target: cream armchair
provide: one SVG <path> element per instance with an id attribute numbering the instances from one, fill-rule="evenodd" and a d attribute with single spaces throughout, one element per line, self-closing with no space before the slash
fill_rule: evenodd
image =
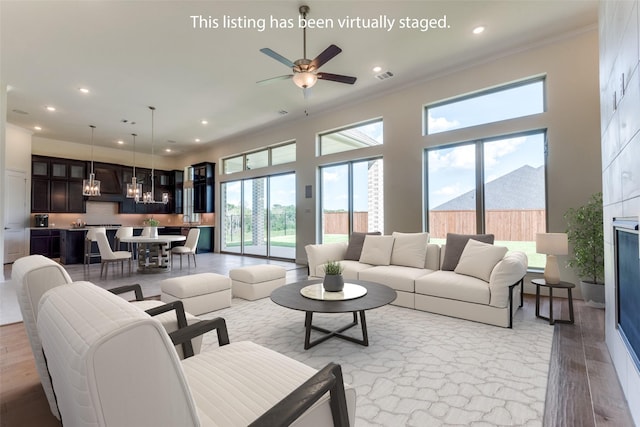
<path id="1" fill-rule="evenodd" d="M 355 417 L 355 391 L 349 387 L 345 390 L 339 365 L 330 364 L 319 372 L 295 360 L 250 342 L 229 343 L 224 319 L 219 318 L 194 325 L 168 335 L 160 322 L 114 295 L 88 282 L 78 282 L 71 286 L 58 287 L 45 294 L 41 300 L 37 324 L 63 423 L 78 426 L 248 426 L 274 426 L 294 424 L 298 426 L 352 425 Z M 180 361 L 173 346 L 190 338 L 190 329 L 200 329 L 203 324 L 216 328 L 220 347 Z"/>

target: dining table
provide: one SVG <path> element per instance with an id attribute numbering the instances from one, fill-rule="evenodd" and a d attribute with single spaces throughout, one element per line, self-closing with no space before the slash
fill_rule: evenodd
<path id="1" fill-rule="evenodd" d="M 149 273 L 166 272 L 170 270 L 170 261 L 171 247 L 172 243 L 185 241 L 187 236 L 177 235 L 159 235 L 156 237 L 140 236 L 120 237 L 120 242 L 133 244 L 137 259 L 137 271 L 141 273 Z"/>

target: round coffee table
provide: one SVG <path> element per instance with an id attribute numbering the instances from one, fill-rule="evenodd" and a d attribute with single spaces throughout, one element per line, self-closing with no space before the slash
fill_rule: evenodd
<path id="1" fill-rule="evenodd" d="M 307 280 L 283 286 L 273 291 L 270 299 L 277 304 L 284 307 L 305 312 L 305 339 L 304 348 L 308 349 L 332 337 L 336 337 L 368 347 L 368 335 L 366 323 L 365 311 L 386 305 L 395 300 L 397 296 L 396 291 L 387 286 L 378 283 L 356 280 L 345 280 L 345 284 L 354 284 L 365 288 L 367 292 L 363 296 L 346 300 L 326 299 L 314 299 L 303 296 L 301 290 L 310 285 L 321 284 L 323 280 Z M 333 331 L 312 325 L 313 313 L 346 313 L 353 312 L 353 321 Z M 358 324 L 358 314 L 359 314 L 362 331 L 362 339 L 355 338 L 341 333 Z M 311 329 L 324 333 L 321 337 L 311 341 Z"/>

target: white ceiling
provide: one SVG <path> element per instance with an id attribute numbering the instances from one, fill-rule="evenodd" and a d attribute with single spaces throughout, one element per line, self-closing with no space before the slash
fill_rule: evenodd
<path id="1" fill-rule="evenodd" d="M 147 106 L 155 106 L 155 153 L 170 147 L 174 153 L 185 153 L 237 133 L 302 116 L 307 109 L 311 115 L 341 104 L 407 84 L 595 24 L 597 20 L 597 0 L 425 1 L 133 1 L 23 1 L 0 0 L 1 46 L 1 80 L 10 87 L 7 96 L 7 122 L 26 128 L 43 127 L 35 134 L 48 138 L 89 144 L 91 123 L 96 126 L 94 144 L 131 149 L 132 132 L 138 133 L 137 150 L 150 151 L 151 118 Z M 320 71 L 358 77 L 354 86 L 319 80 L 307 101 L 292 81 L 284 80 L 257 86 L 257 81 L 291 72 L 285 66 L 258 51 L 266 46 L 292 61 L 302 58 L 302 30 L 298 28 L 298 7 L 304 3 L 312 8 L 307 18 L 333 18 L 334 29 L 307 29 L 307 56 L 312 59 L 332 43 L 344 51 L 322 67 Z M 266 29 L 193 29 L 192 14 L 222 21 L 223 16 L 266 19 Z M 346 17 L 376 18 L 382 15 L 397 21 L 391 31 L 380 29 L 339 29 L 337 20 Z M 399 18 L 441 18 L 446 15 L 447 29 L 398 29 Z M 293 20 L 295 29 L 269 29 L 270 17 Z M 395 76 L 381 82 L 371 69 L 376 65 Z M 487 30 L 479 36 L 472 35 L 472 28 L 483 24 Z M 91 89 L 89 94 L 79 93 L 80 86 Z M 56 112 L 46 112 L 45 106 L 56 106 Z M 122 147 L 116 144 L 118 138 L 126 142 Z"/>

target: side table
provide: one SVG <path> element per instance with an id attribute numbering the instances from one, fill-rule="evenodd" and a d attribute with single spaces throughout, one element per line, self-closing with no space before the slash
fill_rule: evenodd
<path id="1" fill-rule="evenodd" d="M 550 325 L 558 323 L 574 324 L 574 318 L 572 294 L 572 289 L 575 288 L 575 284 L 562 281 L 557 284 L 549 284 L 543 279 L 534 279 L 530 282 L 536 286 L 536 300 L 535 313 L 536 317 L 548 320 Z M 568 320 L 554 319 L 553 312 L 553 289 L 567 289 L 568 298 L 569 318 Z M 540 315 L 540 287 L 547 287 L 549 290 L 549 317 L 547 317 Z"/>

